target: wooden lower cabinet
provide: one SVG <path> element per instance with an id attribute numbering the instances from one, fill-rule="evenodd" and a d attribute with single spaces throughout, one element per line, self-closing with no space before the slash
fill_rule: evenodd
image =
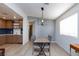
<path id="1" fill-rule="evenodd" d="M 3 35 L 1 36 L 0 37 L 0 45 L 7 44 L 22 44 L 22 36 L 20 35 Z"/>
<path id="2" fill-rule="evenodd" d="M 0 45 L 5 44 L 5 36 L 0 36 Z"/>
<path id="3" fill-rule="evenodd" d="M 6 43 L 9 44 L 22 44 L 22 36 L 18 35 L 7 35 L 6 38 Z"/>
<path id="4" fill-rule="evenodd" d="M 14 35 L 16 36 L 13 36 L 14 40 L 15 43 L 16 40 L 16 43 L 21 43 L 22 45 L 22 36 L 18 35 Z"/>

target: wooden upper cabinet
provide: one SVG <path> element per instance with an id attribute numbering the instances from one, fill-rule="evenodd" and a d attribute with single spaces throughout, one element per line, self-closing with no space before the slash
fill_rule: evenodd
<path id="1" fill-rule="evenodd" d="M 12 20 L 6 20 L 0 19 L 0 28 L 22 28 L 23 26 L 23 21 L 21 20 L 17 20 L 13 22 Z"/>
<path id="2" fill-rule="evenodd" d="M 13 27 L 16 29 L 21 29 L 23 26 L 23 21 L 16 21 L 13 23 Z"/>
<path id="3" fill-rule="evenodd" d="M 6 23 L 6 28 L 13 28 L 13 22 L 11 20 L 7 20 Z"/>
<path id="4" fill-rule="evenodd" d="M 5 24 L 6 25 L 4 20 L 0 20 L 0 28 L 5 28 Z"/>
<path id="5" fill-rule="evenodd" d="M 0 28 L 13 28 L 13 24 L 11 20 L 0 20 Z"/>
<path id="6" fill-rule="evenodd" d="M 20 21 L 20 28 L 24 27 L 23 26 L 23 21 Z"/>

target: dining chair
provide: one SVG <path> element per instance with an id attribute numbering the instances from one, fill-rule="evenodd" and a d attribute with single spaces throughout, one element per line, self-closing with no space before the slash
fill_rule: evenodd
<path id="1" fill-rule="evenodd" d="M 50 47 L 52 38 L 51 35 L 48 35 L 48 37 L 49 43 L 46 44 L 44 48 L 46 52 L 49 52 L 49 57 L 50 55 Z"/>
<path id="2" fill-rule="evenodd" d="M 50 35 L 48 35 L 48 39 L 50 42 L 50 44 L 52 40 L 52 36 Z"/>
<path id="3" fill-rule="evenodd" d="M 40 49 L 37 43 L 34 43 L 35 39 L 36 41 L 36 36 L 33 36 L 32 39 L 32 46 L 33 44 L 32 49 L 32 56 L 36 51 L 37 53 Z"/>
<path id="4" fill-rule="evenodd" d="M 49 48 L 49 53 L 51 56 L 51 49 L 52 37 L 51 35 L 48 35 L 48 39 L 50 43 Z"/>

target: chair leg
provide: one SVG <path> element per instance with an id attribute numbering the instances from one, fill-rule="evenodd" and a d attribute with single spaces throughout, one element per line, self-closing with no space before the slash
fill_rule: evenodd
<path id="1" fill-rule="evenodd" d="M 50 51 L 51 47 L 50 49 L 51 44 L 49 42 L 49 56 L 51 56 L 51 49 Z"/>
<path id="2" fill-rule="evenodd" d="M 70 57 L 71 55 L 71 46 L 70 48 Z"/>
<path id="3" fill-rule="evenodd" d="M 33 55 L 33 49 L 32 51 L 32 57 Z"/>
<path id="4" fill-rule="evenodd" d="M 34 47 L 32 47 L 32 56 L 34 52 Z"/>

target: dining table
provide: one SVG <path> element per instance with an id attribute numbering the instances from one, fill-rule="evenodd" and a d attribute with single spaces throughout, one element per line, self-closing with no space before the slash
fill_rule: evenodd
<path id="1" fill-rule="evenodd" d="M 41 55 L 45 55 L 46 56 L 45 52 L 44 51 L 45 46 L 48 45 L 49 45 L 49 50 L 50 48 L 50 40 L 49 42 L 48 37 L 44 37 L 40 38 L 35 38 L 37 39 L 33 42 L 37 44 L 38 44 L 39 48 L 40 46 L 40 51 L 38 55 L 38 56 Z M 50 56 L 50 51 L 49 54 Z"/>

